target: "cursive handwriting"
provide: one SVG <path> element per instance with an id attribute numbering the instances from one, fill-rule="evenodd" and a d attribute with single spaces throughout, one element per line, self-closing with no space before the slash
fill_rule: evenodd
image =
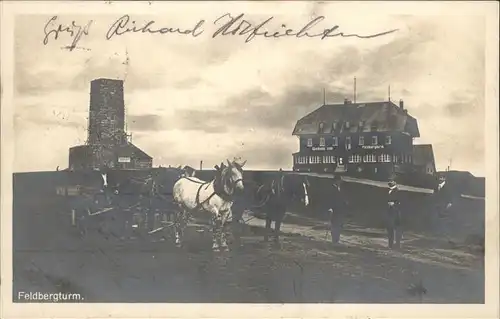
<path id="1" fill-rule="evenodd" d="M 113 37 L 122 35 L 129 32 L 138 33 L 136 32 L 156 34 L 157 33 L 162 34 L 171 33 L 175 33 L 183 35 L 192 35 L 193 37 L 197 37 L 203 33 L 202 27 L 205 21 L 200 19 L 192 29 L 183 29 L 171 27 L 163 27 L 152 29 L 153 25 L 156 23 L 153 19 L 140 27 L 136 26 L 136 21 L 130 21 L 130 15 L 124 15 L 114 22 L 107 32 L 106 35 L 106 39 L 109 40 Z"/>
<path id="2" fill-rule="evenodd" d="M 317 38 L 322 40 L 334 37 L 354 37 L 362 39 L 368 39 L 382 36 L 399 31 L 397 29 L 366 35 L 352 34 L 341 32 L 339 25 L 332 25 L 320 26 L 320 23 L 324 22 L 325 16 L 319 16 L 314 18 L 299 28 L 292 28 L 283 23 L 273 28 L 272 23 L 276 20 L 272 15 L 258 23 L 253 23 L 247 20 L 244 13 L 234 16 L 229 13 L 226 13 L 214 20 L 213 24 L 217 27 L 216 31 L 212 33 L 212 38 L 227 36 L 243 36 L 246 44 L 258 37 L 262 37 L 272 39 L 276 39 L 284 37 L 305 38 Z M 142 23 L 138 23 L 127 14 L 114 21 L 107 31 L 105 36 L 107 40 L 129 33 L 170 34 L 186 35 L 196 38 L 204 33 L 203 28 L 206 20 L 201 19 L 196 22 L 192 28 L 183 28 L 167 26 L 157 26 L 156 21 L 152 20 Z M 49 39 L 58 40 L 63 33 L 69 35 L 72 39 L 71 45 L 64 47 L 72 51 L 77 48 L 77 44 L 83 36 L 89 34 L 89 30 L 94 20 L 87 21 L 88 23 L 80 26 L 73 20 L 70 25 L 65 25 L 58 22 L 58 16 L 53 16 L 46 24 L 44 30 L 45 36 L 42 43 L 47 46 Z"/>
<path id="3" fill-rule="evenodd" d="M 81 26 L 77 25 L 74 20 L 69 26 L 61 24 L 55 23 L 59 16 L 54 16 L 45 24 L 44 30 L 45 36 L 43 40 L 43 44 L 46 45 L 48 44 L 50 36 L 53 35 L 53 40 L 58 40 L 60 34 L 63 33 L 69 34 L 72 39 L 71 45 L 64 47 L 72 51 L 75 49 L 78 42 L 83 35 L 88 35 L 89 33 L 90 25 L 94 22 L 91 20 L 85 25 Z"/>
<path id="4" fill-rule="evenodd" d="M 233 18 L 230 13 L 226 13 L 215 20 L 213 24 L 217 25 L 224 22 L 222 26 L 213 33 L 212 38 L 229 35 L 246 36 L 245 42 L 247 43 L 254 39 L 257 36 L 263 36 L 266 38 L 272 38 L 291 37 L 302 38 L 304 37 L 324 39 L 334 37 L 355 37 L 365 39 L 378 37 L 392 33 L 397 31 L 397 29 L 387 31 L 375 34 L 368 35 L 348 34 L 342 32 L 338 32 L 339 26 L 337 25 L 321 29 L 319 27 L 315 33 L 313 29 L 326 18 L 323 16 L 318 16 L 309 22 L 300 29 L 298 31 L 287 27 L 286 24 L 281 24 L 281 29 L 276 31 L 271 32 L 263 29 L 265 26 L 275 18 L 272 16 L 263 21 L 255 25 L 247 20 L 243 19 L 244 15 L 243 13 Z"/>

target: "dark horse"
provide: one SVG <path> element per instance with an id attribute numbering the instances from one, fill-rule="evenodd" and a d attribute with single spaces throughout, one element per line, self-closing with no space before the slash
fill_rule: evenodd
<path id="1" fill-rule="evenodd" d="M 308 191 L 309 185 L 307 180 L 303 176 L 292 174 L 286 174 L 280 170 L 278 174 L 270 180 L 260 185 L 257 189 L 255 194 L 257 201 L 261 203 L 257 206 L 265 215 L 266 222 L 264 240 L 268 241 L 269 234 L 271 229 L 271 223 L 275 221 L 274 234 L 274 240 L 279 243 L 279 235 L 282 222 L 288 209 L 298 204 L 305 206 L 309 205 L 309 198 Z"/>

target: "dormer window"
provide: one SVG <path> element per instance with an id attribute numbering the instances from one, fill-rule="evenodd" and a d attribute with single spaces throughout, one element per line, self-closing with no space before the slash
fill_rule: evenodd
<path id="1" fill-rule="evenodd" d="M 373 122 L 371 125 L 371 129 L 372 131 L 376 131 L 378 126 L 378 123 L 377 122 Z"/>
<path id="2" fill-rule="evenodd" d="M 319 133 L 323 133 L 324 131 L 324 123 L 322 122 L 320 123 L 319 124 Z"/>
<path id="3" fill-rule="evenodd" d="M 362 128 L 364 127 L 364 122 L 362 121 L 359 122 L 359 127 Z"/>
<path id="4" fill-rule="evenodd" d="M 333 122 L 332 125 L 332 131 L 335 131 L 337 128 L 337 122 Z"/>
<path id="5" fill-rule="evenodd" d="M 385 139 L 385 143 L 386 145 L 390 145 L 392 142 L 392 137 L 390 136 L 386 136 Z"/>
<path id="6" fill-rule="evenodd" d="M 362 146 L 363 144 L 364 146 L 364 136 L 359 136 L 359 143 L 358 144 Z"/>
<path id="7" fill-rule="evenodd" d="M 350 128 L 350 123 L 348 120 L 346 123 L 345 121 L 345 126 L 346 128 Z"/>
<path id="8" fill-rule="evenodd" d="M 349 137 L 346 137 L 345 142 L 346 149 L 349 150 L 351 149 L 351 137 L 347 136 Z"/>

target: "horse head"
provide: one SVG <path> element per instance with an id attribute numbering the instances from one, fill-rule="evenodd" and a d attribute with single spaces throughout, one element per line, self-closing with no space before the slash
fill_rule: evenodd
<path id="1" fill-rule="evenodd" d="M 223 183 L 225 192 L 229 195 L 233 194 L 235 190 L 242 191 L 244 190 L 243 179 L 243 166 L 245 165 L 246 161 L 243 163 L 231 162 L 227 159 L 227 166 L 223 163 L 221 163 L 221 169 L 220 176 Z"/>
<path id="2" fill-rule="evenodd" d="M 304 192 L 303 201 L 304 206 L 308 206 L 310 202 L 308 188 L 309 190 L 309 185 L 310 185 L 307 180 L 306 181 L 302 183 Z"/>
<path id="3" fill-rule="evenodd" d="M 285 187 L 286 191 L 290 193 L 292 197 L 299 200 L 301 204 L 305 205 L 303 206 L 308 206 L 310 201 L 309 198 L 309 184 L 307 180 L 308 179 L 303 179 L 298 176 L 288 175 L 290 178 L 293 177 L 293 180 L 288 180 L 289 186 Z"/>
<path id="4" fill-rule="evenodd" d="M 302 183 L 303 193 L 304 196 L 303 197 L 302 203 L 303 201 L 304 206 L 308 206 L 310 201 L 309 196 L 309 190 L 310 184 L 306 176 L 305 179 Z"/>

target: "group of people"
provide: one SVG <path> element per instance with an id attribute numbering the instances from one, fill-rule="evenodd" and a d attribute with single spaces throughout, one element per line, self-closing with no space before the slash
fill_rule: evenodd
<path id="1" fill-rule="evenodd" d="M 386 210 L 386 225 L 388 246 L 390 249 L 395 248 L 400 248 L 403 232 L 400 189 L 399 189 L 395 179 L 389 179 L 386 199 L 387 203 Z M 341 234 L 345 218 L 349 209 L 349 202 L 343 187 L 343 181 L 340 175 L 336 175 L 333 180 L 333 189 L 330 197 L 328 210 L 330 225 L 331 239 L 333 244 L 338 245 L 340 241 Z M 443 217 L 447 215 L 452 206 L 453 196 L 450 187 L 446 183 L 446 177 L 440 174 L 437 186 L 434 190 L 433 201 L 435 210 L 434 213 L 439 217 Z"/>

